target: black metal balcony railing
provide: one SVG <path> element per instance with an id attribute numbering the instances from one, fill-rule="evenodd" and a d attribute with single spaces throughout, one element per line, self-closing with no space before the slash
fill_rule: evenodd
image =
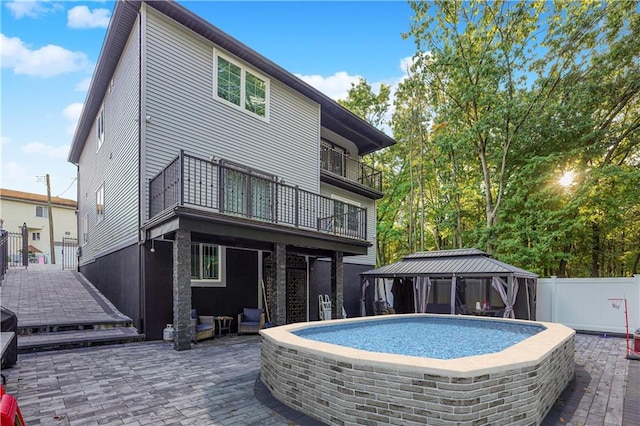
<path id="1" fill-rule="evenodd" d="M 376 170 L 372 167 L 357 160 L 337 150 L 331 148 L 325 145 L 321 145 L 320 160 L 321 158 L 321 169 L 330 172 L 378 191 L 382 192 L 382 173 Z"/>
<path id="2" fill-rule="evenodd" d="M 166 209 L 177 205 L 201 207 L 220 213 L 280 224 L 309 229 L 344 237 L 365 240 L 367 236 L 367 222 L 366 209 L 336 200 L 279 182 L 273 177 L 223 160 L 213 161 L 198 158 L 181 152 L 179 156 L 149 182 L 149 214 L 151 219 Z"/>

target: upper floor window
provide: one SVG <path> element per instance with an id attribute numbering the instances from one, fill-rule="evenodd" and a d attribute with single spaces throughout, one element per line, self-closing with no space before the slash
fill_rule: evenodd
<path id="1" fill-rule="evenodd" d="M 40 236 L 40 232 L 33 232 L 32 235 L 32 240 L 35 241 L 39 241 L 41 239 Z"/>
<path id="2" fill-rule="evenodd" d="M 102 145 L 104 141 L 104 107 L 102 107 L 98 115 L 96 123 L 97 141 L 97 150 L 99 150 Z"/>
<path id="3" fill-rule="evenodd" d="M 99 188 L 96 192 L 96 220 L 97 222 L 101 222 L 104 218 L 104 184 L 99 187 Z"/>
<path id="4" fill-rule="evenodd" d="M 215 97 L 222 99 L 244 110 L 248 111 L 265 119 L 268 119 L 268 106 L 269 80 L 221 55 L 214 52 L 216 73 L 214 77 Z"/>
<path id="5" fill-rule="evenodd" d="M 48 208 L 45 206 L 36 206 L 36 217 L 47 218 L 48 218 Z"/>
<path id="6" fill-rule="evenodd" d="M 359 207 L 359 203 L 336 196 L 332 194 L 332 198 L 334 199 L 334 206 L 335 226 L 343 232 L 357 233 L 359 229 L 359 224 L 362 219 L 360 212 L 361 208 Z"/>

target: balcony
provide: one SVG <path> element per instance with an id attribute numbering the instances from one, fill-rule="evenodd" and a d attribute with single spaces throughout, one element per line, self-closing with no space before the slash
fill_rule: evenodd
<path id="1" fill-rule="evenodd" d="M 366 209 L 316 194 L 278 181 L 276 177 L 257 171 L 245 166 L 223 160 L 207 160 L 188 155 L 181 151 L 179 155 L 149 182 L 149 218 L 152 219 L 168 209 L 178 206 L 192 207 L 233 217 L 304 229 L 356 240 L 367 240 L 367 218 Z"/>
<path id="2" fill-rule="evenodd" d="M 321 144 L 320 156 L 322 176 L 327 182 L 358 193 L 377 199 L 383 197 L 382 188 L 382 173 L 376 170 L 372 167 L 326 145 Z"/>

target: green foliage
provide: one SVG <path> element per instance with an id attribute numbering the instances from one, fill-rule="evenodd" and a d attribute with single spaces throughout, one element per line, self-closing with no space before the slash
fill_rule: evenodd
<path id="1" fill-rule="evenodd" d="M 576 276 L 629 275 L 640 271 L 640 18 L 636 1 L 585 2 L 495 1 L 452 1 L 410 2 L 414 15 L 406 38 L 415 41 L 416 51 L 408 77 L 396 88 L 393 117 L 388 123 L 390 87 L 383 86 L 377 95 L 364 80 L 353 86 L 343 105 L 376 126 L 390 126 L 398 144 L 367 160 L 383 171 L 385 198 L 378 203 L 378 264 L 390 263 L 411 251 L 465 247 L 485 248 L 501 259 L 543 275 Z M 569 170 L 575 173 L 574 183 L 561 187 L 559 177 Z"/>

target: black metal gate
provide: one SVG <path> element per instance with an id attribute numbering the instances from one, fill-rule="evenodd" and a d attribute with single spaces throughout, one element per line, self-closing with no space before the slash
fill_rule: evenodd
<path id="1" fill-rule="evenodd" d="M 286 320 L 287 324 L 307 321 L 307 267 L 305 257 L 289 254 L 287 256 L 286 281 L 286 299 L 287 303 Z"/>
<path id="2" fill-rule="evenodd" d="M 305 257 L 292 254 L 286 254 L 286 317 L 285 322 L 288 324 L 298 322 L 303 322 L 307 320 L 307 266 Z M 274 285 L 272 271 L 272 257 L 270 253 L 264 257 L 264 273 L 267 297 L 267 303 L 271 310 L 275 310 L 274 301 L 271 300 L 271 296 L 274 292 Z"/>
<path id="3" fill-rule="evenodd" d="M 77 251 L 78 249 L 78 239 L 74 238 L 63 237 L 62 244 L 62 269 L 77 269 L 78 263 Z"/>
<path id="4" fill-rule="evenodd" d="M 13 266 L 28 266 L 28 228 L 24 223 L 20 233 L 14 233 L 4 230 L 0 230 L 0 269 L 0 279 L 3 279 L 8 267 Z"/>

